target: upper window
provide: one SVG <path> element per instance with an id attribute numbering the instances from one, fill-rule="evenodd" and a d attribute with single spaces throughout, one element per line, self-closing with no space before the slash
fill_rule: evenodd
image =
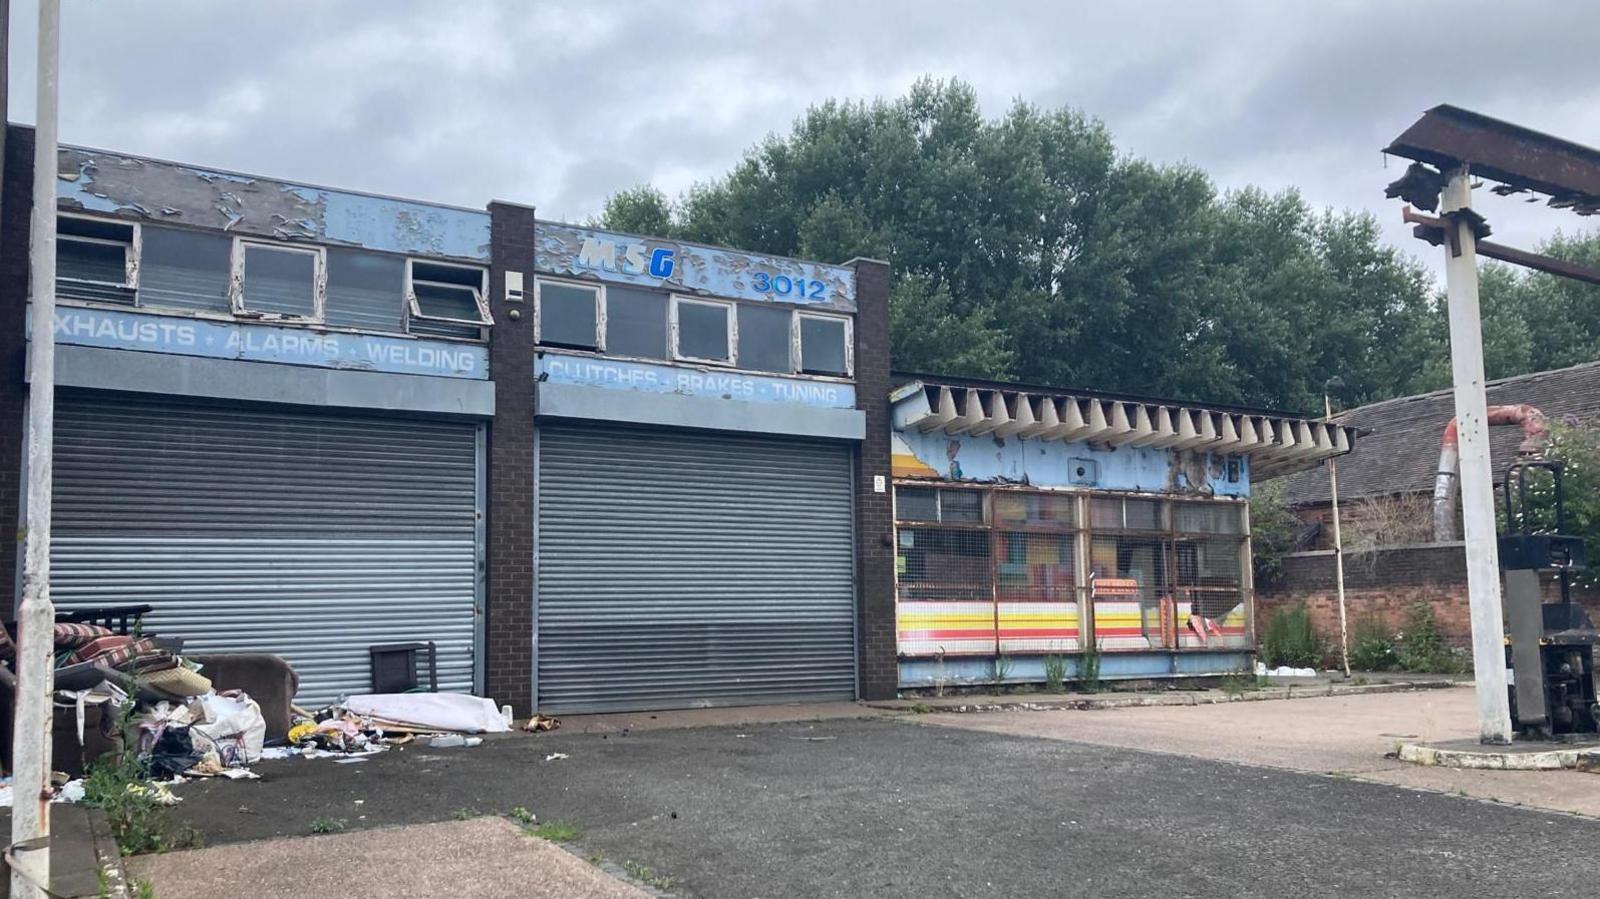
<path id="1" fill-rule="evenodd" d="M 239 313 L 290 318 L 320 319 L 325 280 L 323 251 L 319 248 L 298 247 L 257 243 L 240 240 L 236 252 L 238 261 L 234 312 Z"/>
<path id="2" fill-rule="evenodd" d="M 536 285 L 537 343 L 591 350 L 600 349 L 600 337 L 603 318 L 603 289 L 596 285 L 579 284 L 538 279 Z"/>
<path id="3" fill-rule="evenodd" d="M 895 489 L 896 519 L 903 521 L 921 521 L 969 524 L 984 522 L 983 493 L 977 490 L 945 489 L 900 486 Z"/>
<path id="4" fill-rule="evenodd" d="M 664 292 L 612 285 L 605 290 L 605 350 L 611 354 L 652 359 L 670 359 L 668 339 L 668 295 Z"/>
<path id="5" fill-rule="evenodd" d="M 57 264 L 57 294 L 58 298 L 134 305 L 137 282 L 137 226 L 132 224 L 59 215 L 57 222 L 56 260 Z"/>
<path id="6" fill-rule="evenodd" d="M 789 374 L 794 370 L 791 358 L 791 347 L 793 339 L 791 310 L 777 306 L 746 304 L 738 307 L 738 358 L 740 367 L 749 370 Z"/>
<path id="7" fill-rule="evenodd" d="M 849 322 L 847 318 L 806 313 L 798 313 L 801 369 L 802 373 L 843 376 L 850 373 Z"/>
<path id="8" fill-rule="evenodd" d="M 409 289 L 407 295 L 409 331 L 417 334 L 478 339 L 483 336 L 483 329 L 492 324 L 484 290 L 484 271 L 478 268 L 410 260 Z"/>
<path id="9" fill-rule="evenodd" d="M 735 360 L 733 349 L 736 338 L 732 303 L 673 296 L 672 301 L 672 329 L 674 340 L 674 358 L 686 361 L 731 365 Z"/>

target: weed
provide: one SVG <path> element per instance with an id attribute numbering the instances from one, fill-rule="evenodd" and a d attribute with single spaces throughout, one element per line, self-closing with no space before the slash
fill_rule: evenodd
<path id="1" fill-rule="evenodd" d="M 588 856 L 587 860 L 590 864 L 598 867 L 604 864 L 605 859 L 603 855 L 599 853 L 595 853 Z"/>
<path id="2" fill-rule="evenodd" d="M 512 808 L 508 814 L 511 819 L 519 824 L 526 826 L 536 824 L 536 815 L 525 807 L 518 806 Z"/>
<path id="3" fill-rule="evenodd" d="M 475 809 L 463 807 L 456 810 L 453 814 L 454 821 L 465 821 L 479 816 L 479 812 Z"/>
<path id="4" fill-rule="evenodd" d="M 1297 668 L 1316 667 L 1327 653 L 1324 644 L 1312 626 L 1308 610 L 1302 603 L 1279 610 L 1270 620 L 1262 644 L 1262 655 L 1264 663 L 1270 668 L 1285 666 Z"/>
<path id="5" fill-rule="evenodd" d="M 1043 661 L 1045 676 L 1046 690 L 1055 693 L 1063 692 L 1066 670 L 1066 660 L 1058 655 L 1047 655 Z"/>
<path id="6" fill-rule="evenodd" d="M 928 704 L 923 702 L 916 702 L 910 706 L 910 711 L 914 714 L 927 714 L 933 711 L 932 707 Z"/>
<path id="7" fill-rule="evenodd" d="M 1082 691 L 1088 693 L 1098 693 L 1103 687 L 1100 674 L 1102 652 L 1097 640 L 1095 643 L 1085 646 L 1080 661 L 1078 684 Z"/>
<path id="8" fill-rule="evenodd" d="M 1367 671 L 1392 671 L 1399 663 L 1393 635 L 1379 616 L 1368 616 L 1357 621 L 1351 630 L 1349 660 L 1352 668 Z"/>
<path id="9" fill-rule="evenodd" d="M 1417 602 L 1408 610 L 1405 630 L 1396 636 L 1399 667 L 1408 672 L 1461 673 L 1465 667 L 1458 653 L 1448 644 L 1439 627 L 1431 605 L 1425 602 Z"/>
<path id="10" fill-rule="evenodd" d="M 578 825 L 564 822 L 546 822 L 523 829 L 525 834 L 553 842 L 561 843 L 574 841 L 581 837 L 582 831 Z"/>
<path id="11" fill-rule="evenodd" d="M 338 819 L 324 816 L 313 819 L 309 827 L 311 834 L 330 834 L 342 832 L 347 828 L 347 819 Z"/>
<path id="12" fill-rule="evenodd" d="M 1241 669 L 1229 673 L 1223 676 L 1221 686 L 1224 693 L 1231 697 L 1238 697 L 1262 687 L 1262 680 L 1250 671 Z"/>
<path id="13" fill-rule="evenodd" d="M 635 880 L 649 887 L 663 891 L 669 890 L 672 885 L 672 881 L 669 877 L 658 874 L 650 867 L 634 861 L 628 860 L 623 863 L 624 870 Z"/>
<path id="14" fill-rule="evenodd" d="M 994 679 L 995 693 L 1002 693 L 1005 689 L 1005 681 L 1011 679 L 1011 670 L 1014 666 L 1010 656 L 995 656 Z"/>
<path id="15" fill-rule="evenodd" d="M 1370 683 L 1369 679 L 1363 675 L 1357 675 L 1353 680 L 1353 684 L 1356 686 L 1365 686 Z"/>
<path id="16" fill-rule="evenodd" d="M 149 780 L 148 769 L 130 751 L 104 755 L 90 764 L 84 778 L 84 803 L 104 812 L 114 838 L 123 854 L 157 853 L 180 848 L 193 848 L 201 843 L 199 832 L 192 827 L 173 828 L 167 810 L 154 791 L 145 788 Z"/>
<path id="17" fill-rule="evenodd" d="M 156 899 L 156 892 L 153 884 L 149 879 L 141 878 L 134 882 L 134 899 Z"/>

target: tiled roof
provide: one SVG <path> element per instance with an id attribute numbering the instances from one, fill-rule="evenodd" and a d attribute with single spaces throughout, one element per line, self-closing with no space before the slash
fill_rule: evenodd
<path id="1" fill-rule="evenodd" d="M 1453 392 L 1446 390 L 1371 404 L 1346 411 L 1335 418 L 1362 431 L 1351 452 L 1337 459 L 1340 500 L 1404 493 L 1431 492 L 1437 470 L 1442 432 L 1454 412 Z M 1552 422 L 1571 415 L 1584 420 L 1600 415 L 1600 361 L 1489 382 L 1487 389 L 1488 405 L 1530 404 L 1540 409 Z M 1331 501 L 1326 466 L 1288 475 L 1288 496 L 1293 505 L 1321 504 Z M 1490 428 L 1492 464 L 1497 484 L 1505 468 L 1516 458 L 1522 430 L 1511 425 Z"/>

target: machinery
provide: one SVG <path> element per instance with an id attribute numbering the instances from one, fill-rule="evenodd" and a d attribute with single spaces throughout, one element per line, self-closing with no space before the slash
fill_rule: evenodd
<path id="1" fill-rule="evenodd" d="M 1550 461 L 1524 459 L 1508 467 L 1503 485 L 1508 533 L 1499 538 L 1499 556 L 1505 584 L 1505 609 L 1509 635 L 1507 647 L 1511 671 L 1510 700 L 1512 724 L 1520 736 L 1538 739 L 1560 739 L 1600 733 L 1600 706 L 1596 698 L 1595 646 L 1600 636 L 1583 608 L 1571 600 L 1570 575 L 1584 569 L 1585 556 L 1582 538 L 1563 534 L 1565 519 L 1562 464 Z M 1548 471 L 1554 488 L 1553 516 L 1529 506 L 1528 474 L 1533 471 Z M 1546 603 L 1540 574 L 1554 571 L 1559 585 L 1559 601 Z"/>

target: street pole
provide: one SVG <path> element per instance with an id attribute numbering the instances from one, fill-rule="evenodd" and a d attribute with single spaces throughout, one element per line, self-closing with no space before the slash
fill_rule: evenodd
<path id="1" fill-rule="evenodd" d="M 1330 483 L 1330 492 L 1332 503 L 1332 518 L 1333 538 L 1336 562 L 1336 587 L 1338 606 L 1340 634 L 1341 664 L 1345 675 L 1348 679 L 1351 675 L 1349 655 L 1345 584 L 1345 578 L 1336 465 L 1336 458 L 1330 457 L 1326 460 Z M 1329 395 L 1325 393 L 1325 423 L 1331 425 L 1331 402 Z"/>
<path id="2" fill-rule="evenodd" d="M 49 819 L 52 723 L 54 611 L 49 591 L 54 385 L 55 262 L 58 94 L 59 0 L 39 0 L 37 110 L 30 245 L 31 297 L 30 386 L 27 425 L 27 468 L 22 599 L 18 614 L 17 681 L 13 748 L 14 772 L 10 894 L 14 897 L 43 897 L 49 881 Z"/>
<path id="3" fill-rule="evenodd" d="M 1473 646 L 1473 655 L 1481 743 L 1504 744 L 1512 742 L 1504 649 L 1504 632 L 1491 465 L 1488 438 L 1475 234 L 1466 216 L 1447 217 L 1447 227 L 1456 232 L 1445 241 L 1447 298 L 1455 408 L 1459 442 L 1460 484 Z M 1449 173 L 1441 199 L 1445 213 L 1471 209 L 1470 174 L 1464 166 Z"/>

